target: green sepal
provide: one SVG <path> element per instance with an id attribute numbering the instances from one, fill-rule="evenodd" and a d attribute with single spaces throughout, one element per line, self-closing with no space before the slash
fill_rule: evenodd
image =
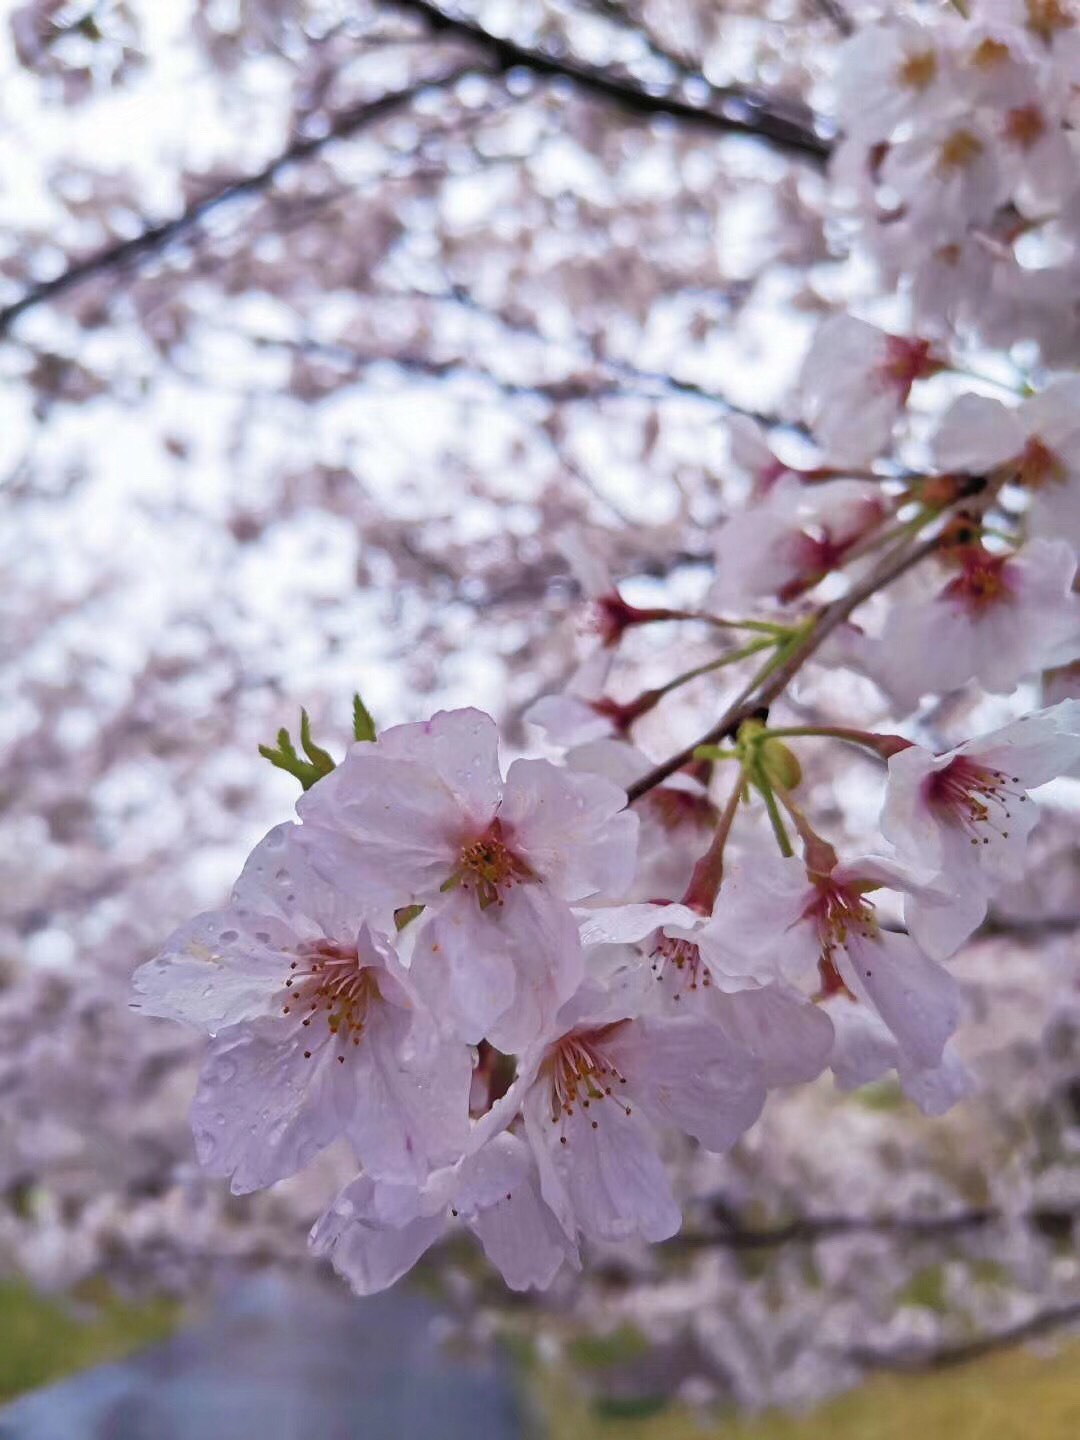
<path id="1" fill-rule="evenodd" d="M 272 764 L 292 775 L 298 780 L 303 790 L 308 790 L 321 778 L 335 768 L 335 762 L 328 752 L 316 745 L 311 736 L 309 716 L 302 708 L 300 734 L 301 746 L 306 759 L 298 754 L 287 729 L 283 727 L 278 731 L 276 748 L 264 745 L 258 747 L 259 753 Z"/>
<path id="2" fill-rule="evenodd" d="M 372 717 L 364 703 L 359 693 L 354 693 L 353 702 L 353 727 L 354 739 L 359 742 L 374 742 L 376 738 L 376 728 Z"/>

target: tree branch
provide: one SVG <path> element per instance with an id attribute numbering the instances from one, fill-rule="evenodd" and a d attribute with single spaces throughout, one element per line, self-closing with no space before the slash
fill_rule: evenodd
<path id="1" fill-rule="evenodd" d="M 835 136 L 834 128 L 800 103 L 792 103 L 745 86 L 717 87 L 688 72 L 677 71 L 678 80 L 706 86 L 710 95 L 706 104 L 697 104 L 675 93 L 656 94 L 628 76 L 614 74 L 554 50 L 538 50 L 490 32 L 472 18 L 445 10 L 433 0 L 388 0 L 397 10 L 424 18 L 436 33 L 452 35 L 478 43 L 503 68 L 523 68 L 535 74 L 568 82 L 580 91 L 612 103 L 626 114 L 642 118 L 665 116 L 712 131 L 754 136 L 785 152 L 822 164 L 831 152 Z"/>
<path id="2" fill-rule="evenodd" d="M 995 1224 L 1023 1222 L 1051 1238 L 1068 1234 L 1080 1214 L 1080 1206 L 1068 1207 L 1039 1206 L 1017 1215 L 992 1207 L 984 1207 L 938 1216 L 873 1215 L 869 1216 L 834 1215 L 802 1216 L 784 1224 L 768 1227 L 748 1227 L 737 1214 L 720 1206 L 718 1229 L 683 1232 L 666 1242 L 670 1247 L 690 1250 L 715 1248 L 745 1251 L 772 1249 L 791 1244 L 811 1244 L 846 1235 L 869 1234 L 897 1235 L 907 1239 L 930 1239 L 981 1230 Z"/>
<path id="3" fill-rule="evenodd" d="M 996 1332 L 980 1336 L 973 1340 L 942 1346 L 914 1346 L 891 1350 L 880 1350 L 869 1347 L 858 1347 L 847 1351 L 848 1358 L 865 1367 L 905 1372 L 941 1369 L 970 1362 L 1001 1349 L 1013 1347 L 1026 1341 L 1038 1338 L 1080 1321 L 1080 1302 L 1041 1309 L 1026 1320 Z"/>
<path id="4" fill-rule="evenodd" d="M 207 195 L 189 204 L 178 216 L 145 229 L 132 238 L 105 248 L 71 265 L 54 278 L 29 287 L 23 295 L 0 310 L 0 337 L 8 333 L 11 327 L 26 311 L 52 302 L 91 278 L 125 267 L 159 251 L 201 223 L 210 213 L 229 202 L 266 191 L 286 167 L 317 154 L 333 141 L 347 138 L 364 128 L 409 107 L 421 94 L 453 84 L 467 75 L 497 73 L 499 61 L 462 63 L 442 76 L 429 78 L 337 115 L 325 131 L 316 136 L 294 139 L 284 150 L 256 172 L 226 182 Z"/>
<path id="5" fill-rule="evenodd" d="M 737 730 L 740 724 L 769 706 L 783 691 L 801 667 L 864 600 L 887 586 L 939 547 L 945 537 L 940 533 L 913 546 L 902 547 L 885 556 L 858 585 L 820 611 L 815 623 L 763 685 L 746 698 L 734 701 L 706 734 L 644 775 L 627 790 L 628 803 L 632 803 L 692 760 L 696 750 L 700 745 L 716 744 Z"/>

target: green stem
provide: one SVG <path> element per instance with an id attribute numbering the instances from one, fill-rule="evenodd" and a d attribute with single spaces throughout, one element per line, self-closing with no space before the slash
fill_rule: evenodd
<path id="1" fill-rule="evenodd" d="M 761 765 L 754 765 L 753 778 L 755 786 L 759 791 L 763 798 L 773 831 L 782 855 L 786 858 L 793 856 L 794 852 L 772 789 Z"/>
<path id="2" fill-rule="evenodd" d="M 681 674 L 665 684 L 650 692 L 654 703 L 674 690 L 701 676 L 747 658 L 763 650 L 772 648 L 781 643 L 776 637 L 767 637 L 760 640 L 754 641 L 734 651 L 728 652 L 714 660 L 705 663 Z"/>
<path id="3" fill-rule="evenodd" d="M 762 738 L 833 738 L 849 742 L 871 750 L 885 760 L 900 750 L 910 747 L 910 742 L 897 735 L 884 735 L 841 726 L 796 726 L 788 727 L 768 728 Z"/>

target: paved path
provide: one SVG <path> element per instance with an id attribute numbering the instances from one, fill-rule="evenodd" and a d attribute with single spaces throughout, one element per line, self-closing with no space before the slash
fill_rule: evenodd
<path id="1" fill-rule="evenodd" d="M 246 1282 L 209 1320 L 123 1362 L 103 1366 L 20 1399 L 0 1413 L 0 1440 L 524 1440 L 526 1429 L 509 1369 L 498 1361 L 453 1358 L 437 1341 L 437 1312 L 424 1300 L 403 1290 L 361 1302 L 325 1288 L 266 1277 Z"/>

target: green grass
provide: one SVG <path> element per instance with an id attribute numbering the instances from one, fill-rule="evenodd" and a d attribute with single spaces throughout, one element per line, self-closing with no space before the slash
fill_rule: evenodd
<path id="1" fill-rule="evenodd" d="M 756 1419 L 703 1421 L 699 1415 L 672 1408 L 647 1418 L 607 1417 L 559 1382 L 537 1376 L 540 1409 L 548 1423 L 547 1440 L 727 1440 L 1072 1440 L 1080 1436 L 1080 1342 L 1071 1342 L 1050 1359 L 1022 1350 L 1004 1353 L 964 1367 L 927 1375 L 882 1376 L 804 1416 L 771 1413 Z"/>
<path id="2" fill-rule="evenodd" d="M 180 1317 L 179 1305 L 165 1299 L 136 1305 L 126 1303 L 107 1291 L 86 1290 L 77 1297 L 45 1297 L 22 1282 L 10 1280 L 0 1283 L 0 1403 L 79 1370 L 114 1359 L 169 1335 Z"/>

